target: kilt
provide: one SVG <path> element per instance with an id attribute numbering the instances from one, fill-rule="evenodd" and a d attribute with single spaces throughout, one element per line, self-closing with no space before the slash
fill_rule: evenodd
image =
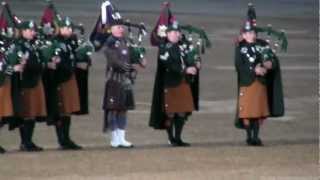
<path id="1" fill-rule="evenodd" d="M 177 87 L 167 88 L 164 89 L 165 99 L 164 104 L 165 112 L 168 113 L 182 113 L 191 112 L 194 110 L 194 106 L 192 94 L 190 86 L 184 79 Z"/>
<path id="2" fill-rule="evenodd" d="M 103 109 L 105 110 L 112 111 L 122 111 L 131 110 L 135 108 L 135 103 L 132 85 L 129 85 L 122 82 L 117 81 L 117 80 L 110 79 L 106 82 L 105 87 L 105 91 L 103 103 Z"/>
<path id="3" fill-rule="evenodd" d="M 68 115 L 72 113 L 76 112 L 80 110 L 80 100 L 78 88 L 75 76 L 76 75 L 72 74 L 70 79 L 65 82 L 61 83 L 58 87 L 58 90 L 59 102 L 58 102 L 60 113 L 64 115 Z"/>
<path id="4" fill-rule="evenodd" d="M 29 118 L 42 117 L 47 115 L 46 104 L 46 103 L 43 84 L 42 81 L 43 80 L 39 80 L 36 86 L 32 88 L 23 88 L 21 92 L 22 109 L 21 116 L 24 118 Z"/>
<path id="5" fill-rule="evenodd" d="M 243 119 L 250 118 L 264 118 L 268 116 L 269 116 L 268 98 L 267 95 L 267 87 L 257 80 L 255 80 L 250 86 L 244 87 L 240 87 L 239 102 L 239 118 L 245 118 Z"/>
<path id="6" fill-rule="evenodd" d="M 14 115 L 13 114 L 13 106 L 11 92 L 11 81 L 9 77 L 6 77 L 3 85 L 1 86 L 0 87 L 0 118 L 2 117 L 6 117 Z"/>

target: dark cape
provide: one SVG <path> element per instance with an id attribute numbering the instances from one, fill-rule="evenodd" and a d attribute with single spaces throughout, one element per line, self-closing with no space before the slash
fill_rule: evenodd
<path id="1" fill-rule="evenodd" d="M 52 70 L 47 68 L 47 69 L 44 70 L 43 77 L 43 82 L 45 93 L 46 100 L 47 114 L 46 120 L 48 125 L 52 125 L 56 123 L 56 119 L 58 118 L 60 113 L 59 106 L 59 99 L 58 90 L 57 92 L 58 85 L 55 74 L 55 70 Z"/>
<path id="2" fill-rule="evenodd" d="M 11 95 L 12 99 L 13 109 L 14 116 L 10 117 L 7 117 L 3 119 L 6 124 L 7 122 L 9 130 L 14 130 L 15 128 L 20 127 L 23 123 L 23 118 L 22 118 L 18 115 L 21 114 L 23 109 L 21 101 L 22 97 L 21 96 L 21 92 L 22 88 L 20 78 L 20 73 L 16 73 L 16 72 L 12 74 L 11 79 Z"/>
<path id="3" fill-rule="evenodd" d="M 80 99 L 80 111 L 74 113 L 72 114 L 79 115 L 84 115 L 89 114 L 89 100 L 88 85 L 89 69 L 85 70 L 77 68 L 75 70 L 75 74 L 78 87 Z"/>
<path id="4" fill-rule="evenodd" d="M 274 57 L 273 62 L 273 66 L 274 68 L 267 73 L 266 78 L 267 93 L 268 99 L 268 104 L 270 113 L 269 117 L 279 117 L 284 116 L 285 111 L 284 104 L 283 88 L 282 84 L 281 71 L 279 59 L 275 56 Z M 239 110 L 238 106 L 239 94 L 240 87 L 239 84 L 239 73 L 236 74 L 238 75 L 237 82 L 238 86 L 237 97 L 237 104 L 236 113 L 235 124 L 236 128 L 243 129 L 245 128 L 242 120 L 238 118 Z"/>

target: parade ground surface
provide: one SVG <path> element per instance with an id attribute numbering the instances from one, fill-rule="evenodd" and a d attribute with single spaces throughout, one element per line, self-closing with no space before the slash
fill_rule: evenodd
<path id="1" fill-rule="evenodd" d="M 264 123 L 261 134 L 265 147 L 248 147 L 245 143 L 245 132 L 237 129 L 233 125 L 235 114 L 237 86 L 233 63 L 234 51 L 234 40 L 245 17 L 248 0 L 197 0 L 175 0 L 172 8 L 181 24 L 190 24 L 205 28 L 213 44 L 213 48 L 209 49 L 203 57 L 203 67 L 201 73 L 201 110 L 193 114 L 183 133 L 184 139 L 193 145 L 188 148 L 176 148 L 168 146 L 166 132 L 154 130 L 148 126 L 150 107 L 156 64 L 157 49 L 149 45 L 149 40 L 145 38 L 144 43 L 147 50 L 148 67 L 138 75 L 135 86 L 136 110 L 129 113 L 128 139 L 135 144 L 135 149 L 113 149 L 109 147 L 109 141 L 102 132 L 103 112 L 101 108 L 105 79 L 104 75 L 106 61 L 100 51 L 92 56 L 93 64 L 90 74 L 90 116 L 73 117 L 71 132 L 73 139 L 85 148 L 80 151 L 62 151 L 58 149 L 54 128 L 47 126 L 43 123 L 37 125 L 34 135 L 35 142 L 45 148 L 45 152 L 35 153 L 19 152 L 19 131 L 8 132 L 6 127 L 1 129 L 0 142 L 9 152 L 0 156 L 0 180 L 7 180 L 123 180 L 222 180 L 319 180 L 319 151 L 318 140 L 319 136 L 318 103 L 318 0 L 281 0 L 255 1 L 258 18 L 258 25 L 272 24 L 275 29 L 285 29 L 288 35 L 289 45 L 287 53 L 278 53 L 281 62 L 285 97 L 286 116 L 276 119 L 269 119 Z M 161 1 L 151 0 L 114 0 L 123 16 L 134 22 L 144 21 L 149 31 L 153 28 L 159 13 Z M 61 12 L 84 24 L 89 34 L 97 18 L 100 0 L 55 0 L 56 7 Z M 45 5 L 44 1 L 36 0 L 9 0 L 12 10 L 21 18 L 38 20 Z"/>

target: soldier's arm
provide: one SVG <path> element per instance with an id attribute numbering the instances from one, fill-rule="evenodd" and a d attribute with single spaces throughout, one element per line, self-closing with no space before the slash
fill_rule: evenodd
<path id="1" fill-rule="evenodd" d="M 124 62 L 120 60 L 119 51 L 116 47 L 108 46 L 104 49 L 104 53 L 107 59 L 109 65 L 114 68 L 117 69 L 118 69 L 124 72 L 129 72 L 133 70 L 133 68 L 131 64 Z"/>
<path id="2" fill-rule="evenodd" d="M 244 62 L 242 58 L 241 57 L 240 48 L 238 45 L 235 49 L 235 63 L 236 71 L 240 74 L 246 75 L 249 76 L 254 76 L 255 74 L 254 67 L 252 67 Z"/>
<path id="3" fill-rule="evenodd" d="M 162 47 L 159 50 L 159 59 L 161 64 L 163 64 L 164 68 L 168 69 L 169 71 L 179 73 L 183 73 L 184 69 L 181 67 L 180 63 L 178 64 L 177 62 L 181 61 L 180 60 L 178 56 L 178 55 L 173 54 L 176 52 L 171 52 L 170 49 Z"/>

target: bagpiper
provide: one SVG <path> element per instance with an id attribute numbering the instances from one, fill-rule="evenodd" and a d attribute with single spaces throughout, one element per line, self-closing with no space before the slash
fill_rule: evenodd
<path id="1" fill-rule="evenodd" d="M 19 96 L 21 104 L 21 111 L 15 116 L 23 118 L 23 123 L 20 127 L 21 144 L 20 149 L 23 151 L 39 151 L 44 150 L 38 146 L 32 141 L 33 133 L 35 125 L 37 118 L 45 117 L 47 115 L 45 98 L 43 85 L 42 78 L 43 64 L 39 56 L 38 47 L 40 43 L 36 36 L 37 27 L 34 21 L 30 20 L 28 21 L 23 21 L 18 24 L 19 30 L 19 36 L 9 48 L 7 52 L 8 61 L 12 64 L 21 66 L 22 70 L 14 73 L 15 81 L 19 80 L 18 81 L 20 88 L 18 91 L 20 94 Z"/>
<path id="2" fill-rule="evenodd" d="M 250 2 L 246 20 L 243 27 L 241 28 L 240 37 L 236 44 L 235 55 L 235 64 L 238 80 L 238 98 L 236 119 L 235 123 L 236 127 L 246 130 L 247 138 L 246 143 L 251 146 L 262 146 L 263 144 L 259 136 L 260 126 L 267 117 L 280 117 L 284 115 L 284 104 L 280 64 L 279 60 L 275 53 L 275 51 L 267 41 L 257 37 L 258 33 L 267 32 L 268 35 L 276 35 L 278 40 L 282 41 L 282 48 L 286 50 L 287 42 L 284 32 L 280 32 L 274 31 L 271 27 L 263 28 L 257 26 L 255 9 Z"/>
<path id="3" fill-rule="evenodd" d="M 0 95 L 1 101 L 0 109 L 1 113 L 0 118 L 0 127 L 5 126 L 3 125 L 8 124 L 9 130 L 13 130 L 23 125 L 23 119 L 20 117 L 22 108 L 21 97 L 21 87 L 20 74 L 23 70 L 23 64 L 17 63 L 16 58 L 11 59 L 9 55 L 12 48 L 15 40 L 19 33 L 18 26 L 21 21 L 13 14 L 10 8 L 8 3 L 2 1 L 2 10 L 0 18 L 0 30 L 1 32 L 0 37 L 1 41 L 0 46 L 1 46 L 0 50 L 1 64 L 0 71 L 1 91 Z M 2 148 L 0 148 L 0 152 L 3 153 L 6 151 Z"/>
<path id="4" fill-rule="evenodd" d="M 167 131 L 169 142 L 172 146 L 190 146 L 190 144 L 183 141 L 181 136 L 183 129 L 188 117 L 192 114 L 193 111 L 199 109 L 199 73 L 201 65 L 200 51 L 204 44 L 201 44 L 202 40 L 206 40 L 208 48 L 211 45 L 205 33 L 202 29 L 194 27 L 190 25 L 180 25 L 175 17 L 170 10 L 170 4 L 165 1 L 159 19 L 151 35 L 151 45 L 159 47 L 158 56 L 158 63 L 154 86 L 150 120 L 149 125 L 155 129 L 164 129 Z M 190 34 L 194 32 L 200 35 L 199 41 L 194 43 Z"/>
<path id="5" fill-rule="evenodd" d="M 91 35 L 91 39 L 97 50 L 103 48 L 104 53 L 107 60 L 106 71 L 106 81 L 104 98 L 103 103 L 103 107 L 105 120 L 104 129 L 105 133 L 109 128 L 111 132 L 111 138 L 110 143 L 111 147 L 116 148 L 120 147 L 129 148 L 133 147 L 132 143 L 126 140 L 126 129 L 128 121 L 127 114 L 128 110 L 133 110 L 135 106 L 133 87 L 135 78 L 138 70 L 146 66 L 146 61 L 144 57 L 144 49 L 141 45 L 141 39 L 145 32 L 145 27 L 141 24 L 137 25 L 123 20 L 119 12 L 110 1 L 105 1 L 101 6 L 101 12 L 94 30 Z M 135 43 L 133 38 L 131 35 L 131 28 L 138 28 L 139 32 L 138 36 L 139 42 Z M 128 27 L 129 37 L 126 36 L 125 31 L 125 27 Z"/>
<path id="6" fill-rule="evenodd" d="M 46 67 L 43 75 L 46 92 L 48 115 L 46 119 L 48 125 L 55 125 L 56 132 L 59 144 L 61 149 L 66 150 L 70 149 L 75 150 L 81 149 L 82 147 L 73 142 L 70 137 L 71 115 L 74 114 L 89 114 L 88 101 L 88 72 L 91 61 L 90 56 L 93 50 L 93 46 L 89 43 L 84 41 L 83 38 L 79 39 L 75 31 L 79 28 L 83 35 L 83 27 L 74 24 L 69 17 L 62 18 L 51 1 L 49 1 L 47 6 L 44 11 L 41 20 L 41 27 L 42 31 L 41 38 L 43 40 L 43 44 L 41 47 L 41 56 L 46 63 Z"/>

